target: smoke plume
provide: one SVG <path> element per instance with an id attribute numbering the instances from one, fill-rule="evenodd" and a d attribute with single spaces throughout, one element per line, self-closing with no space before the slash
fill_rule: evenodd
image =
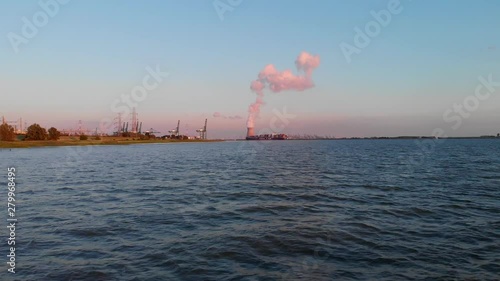
<path id="1" fill-rule="evenodd" d="M 312 55 L 306 52 L 300 53 L 295 62 L 298 71 L 297 75 L 293 74 L 291 70 L 278 71 L 272 63 L 268 65 L 258 74 L 258 78 L 252 82 L 250 87 L 257 95 L 256 101 L 249 106 L 249 114 L 247 124 L 248 128 L 254 128 L 254 121 L 260 112 L 260 108 L 264 103 L 264 90 L 266 87 L 275 93 L 288 90 L 302 91 L 314 87 L 314 84 L 311 78 L 313 70 L 319 66 L 320 62 L 320 57 L 316 55 Z"/>

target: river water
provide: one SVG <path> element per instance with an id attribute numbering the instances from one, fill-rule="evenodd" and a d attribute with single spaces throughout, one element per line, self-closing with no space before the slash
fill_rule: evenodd
<path id="1" fill-rule="evenodd" d="M 500 278 L 500 140 L 446 140 L 423 148 L 411 140 L 268 141 L 243 142 L 158 144 L 119 146 L 61 147 L 0 150 L 2 176 L 5 187 L 0 195 L 1 202 L 7 202 L 7 167 L 16 167 L 16 274 L 1 273 L 2 280 L 496 280 Z M 1 249 L 7 262 L 8 247 L 5 241 Z M 9 237 L 3 226 L 2 236 Z"/>

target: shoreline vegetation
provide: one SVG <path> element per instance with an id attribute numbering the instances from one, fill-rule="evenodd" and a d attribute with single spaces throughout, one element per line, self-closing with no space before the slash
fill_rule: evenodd
<path id="1" fill-rule="evenodd" d="M 126 129 L 114 135 L 100 135 L 96 133 L 90 136 L 82 132 L 72 135 L 62 135 L 56 128 L 52 127 L 47 130 L 36 123 L 32 124 L 24 131 L 16 129 L 12 126 L 4 122 L 0 126 L 0 149 L 44 147 L 59 146 L 78 146 L 101 145 L 121 145 L 144 144 L 181 143 L 219 142 L 224 140 L 208 140 L 200 135 L 200 138 L 194 138 L 179 134 L 180 133 L 157 137 L 151 132 L 147 131 L 143 134 L 140 132 L 128 132 Z"/>
<path id="2" fill-rule="evenodd" d="M 181 139 L 150 139 L 142 140 L 138 138 L 115 136 L 102 136 L 97 139 L 90 137 L 86 140 L 80 140 L 78 136 L 63 136 L 56 140 L 24 140 L 4 141 L 0 141 L 0 149 L 5 148 L 24 148 L 45 147 L 68 146 L 77 146 L 100 145 L 122 145 L 145 144 L 179 143 L 194 143 L 217 142 L 224 141 L 222 140 L 201 140 L 197 139 L 193 140 Z"/>

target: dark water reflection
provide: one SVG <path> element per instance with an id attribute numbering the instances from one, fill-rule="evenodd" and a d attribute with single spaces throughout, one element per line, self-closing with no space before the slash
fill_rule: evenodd
<path id="1" fill-rule="evenodd" d="M 2 172 L 10 165 L 18 169 L 18 253 L 15 277 L 19 280 L 364 280 L 450 280 L 461 279 L 496 280 L 500 271 L 500 140 L 448 140 L 413 165 L 407 165 L 409 157 L 419 157 L 423 154 L 414 141 L 286 141 L 117 146 L 0 150 Z M 4 191 L 0 200 L 6 201 Z"/>

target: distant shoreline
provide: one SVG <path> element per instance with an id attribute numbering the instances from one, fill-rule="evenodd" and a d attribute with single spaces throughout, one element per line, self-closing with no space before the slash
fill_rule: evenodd
<path id="1" fill-rule="evenodd" d="M 14 141 L 0 141 L 0 149 L 24 148 L 47 147 L 72 146 L 107 145 L 122 145 L 145 144 L 157 144 L 180 143 L 205 143 L 231 141 L 247 141 L 244 139 L 228 139 L 206 140 L 188 140 L 166 139 L 143 140 L 120 137 L 104 137 L 100 140 L 91 139 L 87 140 L 82 140 L 66 138 L 55 141 L 46 140 L 42 141 L 22 141 L 18 140 Z M 403 137 L 370 137 L 362 138 L 358 137 L 348 138 L 300 138 L 288 139 L 287 141 L 307 140 L 307 141 L 330 140 L 340 141 L 345 140 L 419 140 L 428 139 L 433 140 L 437 138 L 421 136 L 423 137 L 401 136 Z M 500 141 L 500 137 L 492 136 L 481 136 L 479 137 L 453 137 L 439 138 L 439 140 L 462 139 L 496 139 Z M 283 140 L 269 140 L 267 141 L 278 142 Z"/>
<path id="2" fill-rule="evenodd" d="M 500 137 L 494 136 L 467 137 L 449 137 L 437 138 L 429 136 L 424 136 L 420 137 L 416 136 L 399 136 L 397 137 L 361 137 L 339 138 L 324 138 L 320 137 L 314 138 L 315 137 L 307 138 L 291 138 L 287 139 L 288 141 L 299 140 L 356 140 L 409 140 L 430 139 L 437 139 L 441 140 L 452 139 L 496 139 L 500 140 Z M 244 139 L 224 139 L 227 141 L 247 141 Z M 267 141 L 265 140 L 252 140 L 255 141 Z M 280 141 L 278 140 L 267 140 L 270 141 Z"/>
<path id="3" fill-rule="evenodd" d="M 0 149 L 7 148 L 7 149 L 18 148 L 52 147 L 67 146 L 78 146 L 101 145 L 122 145 L 145 144 L 156 144 L 179 143 L 199 143 L 220 142 L 224 140 L 187 140 L 165 139 L 142 140 L 129 138 L 117 137 L 104 137 L 100 140 L 91 139 L 91 137 L 87 140 L 71 139 L 67 138 L 59 140 L 28 141 L 22 141 L 18 140 L 14 141 L 0 141 Z"/>
<path id="4" fill-rule="evenodd" d="M 429 139 L 443 139 L 441 140 L 450 139 L 499 139 L 500 141 L 500 137 L 492 136 L 467 137 L 446 137 L 438 138 L 429 136 L 415 137 L 411 136 L 409 137 L 376 137 L 356 138 L 357 137 L 349 138 L 333 138 L 330 140 L 408 140 Z"/>

